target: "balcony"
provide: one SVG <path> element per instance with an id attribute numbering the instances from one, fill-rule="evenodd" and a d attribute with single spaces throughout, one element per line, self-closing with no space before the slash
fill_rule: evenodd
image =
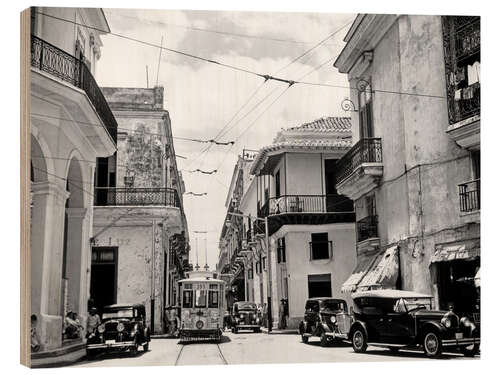
<path id="1" fill-rule="evenodd" d="M 168 206 L 180 208 L 180 201 L 176 190 L 169 188 L 138 188 L 104 187 L 95 187 L 94 196 L 94 206 Z"/>
<path id="2" fill-rule="evenodd" d="M 100 89 L 90 71 L 83 61 L 78 59 L 55 46 L 31 34 L 31 66 L 51 75 L 76 87 L 84 91 L 111 137 L 116 145 L 117 135 L 117 122 Z"/>
<path id="3" fill-rule="evenodd" d="M 446 78 L 449 125 L 447 132 L 461 147 L 471 150 L 479 150 L 480 140 L 480 79 L 479 75 L 480 65 L 480 17 L 474 16 L 445 16 L 443 20 L 443 38 Z"/>
<path id="4" fill-rule="evenodd" d="M 313 225 L 333 223 L 340 223 L 353 222 L 355 218 L 352 201 L 344 197 L 337 195 L 285 195 L 287 196 L 276 197 L 268 199 L 258 210 L 258 217 L 268 217 L 269 235 L 273 234 L 283 225 L 296 224 Z M 259 223 L 258 227 L 259 229 L 264 226 Z"/>
<path id="5" fill-rule="evenodd" d="M 466 217 L 468 222 L 479 221 L 480 201 L 480 179 L 477 179 L 458 185 L 459 191 L 459 205 L 461 217 L 462 216 Z"/>
<path id="6" fill-rule="evenodd" d="M 363 138 L 352 147 L 337 163 L 337 171 L 336 186 L 338 193 L 348 197 L 353 200 L 359 199 L 360 197 L 374 189 L 379 183 L 383 174 L 382 151 L 382 142 L 380 138 Z"/>
<path id="7" fill-rule="evenodd" d="M 380 246 L 380 242 L 378 232 L 378 215 L 371 215 L 365 217 L 361 219 L 356 222 L 357 248 L 358 254 L 366 251 L 377 250 Z"/>

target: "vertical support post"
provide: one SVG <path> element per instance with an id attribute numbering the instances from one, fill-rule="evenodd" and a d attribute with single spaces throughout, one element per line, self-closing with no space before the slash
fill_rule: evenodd
<path id="1" fill-rule="evenodd" d="M 269 239 L 268 216 L 265 216 L 265 239 L 266 243 L 267 261 L 267 266 L 268 286 L 267 284 L 268 291 L 267 295 L 268 319 L 268 335 L 272 330 L 272 304 L 271 306 L 272 298 L 272 286 L 271 288 L 272 278 L 271 255 Z"/>
<path id="2" fill-rule="evenodd" d="M 244 283 L 244 295 L 245 301 L 248 301 L 248 292 L 247 287 L 248 281 L 247 264 L 247 260 L 245 259 L 244 263 L 243 261 Z"/>

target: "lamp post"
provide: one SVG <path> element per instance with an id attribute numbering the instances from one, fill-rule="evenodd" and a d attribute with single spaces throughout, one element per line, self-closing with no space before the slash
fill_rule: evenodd
<path id="1" fill-rule="evenodd" d="M 272 300 L 272 281 L 271 258 L 271 254 L 269 240 L 268 217 L 261 218 L 257 217 L 252 217 L 251 215 L 247 215 L 236 213 L 228 212 L 229 215 L 241 217 L 263 221 L 265 225 L 265 239 L 266 247 L 267 269 L 267 273 L 268 277 L 267 284 L 267 302 L 268 324 L 268 333 L 271 333 L 272 329 L 272 310 L 271 306 Z"/>

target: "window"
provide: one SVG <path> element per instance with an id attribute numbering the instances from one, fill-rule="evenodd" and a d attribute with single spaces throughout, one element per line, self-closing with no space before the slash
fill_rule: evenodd
<path id="1" fill-rule="evenodd" d="M 310 260 L 330 259 L 331 255 L 331 241 L 328 240 L 328 233 L 311 233 L 310 252 Z"/>
<path id="2" fill-rule="evenodd" d="M 314 300 L 312 301 L 307 301 L 306 304 L 305 309 L 309 311 L 319 312 L 319 302 Z"/>
<path id="3" fill-rule="evenodd" d="M 266 270 L 266 257 L 262 257 L 262 270 Z"/>
<path id="4" fill-rule="evenodd" d="M 209 293 L 209 300 L 208 307 L 211 308 L 217 308 L 218 306 L 218 301 L 219 295 L 218 291 L 210 290 Z"/>
<path id="5" fill-rule="evenodd" d="M 471 154 L 472 166 L 473 178 L 476 179 L 480 179 L 480 151 L 472 151 Z"/>
<path id="6" fill-rule="evenodd" d="M 207 294 L 206 290 L 199 290 L 199 289 L 195 291 L 195 307 L 197 308 L 206 307 L 206 300 Z"/>
<path id="7" fill-rule="evenodd" d="M 319 274 L 317 275 L 308 275 L 308 288 L 309 298 L 322 297 L 332 297 L 331 280 L 331 274 Z"/>
<path id="8" fill-rule="evenodd" d="M 248 279 L 253 279 L 253 268 L 249 268 L 251 269 L 248 269 Z"/>
<path id="9" fill-rule="evenodd" d="M 275 197 L 279 197 L 281 196 L 280 187 L 280 171 L 278 170 L 275 175 Z"/>
<path id="10" fill-rule="evenodd" d="M 277 256 L 277 262 L 280 263 L 286 263 L 286 250 L 285 239 L 284 237 L 278 239 Z"/>
<path id="11" fill-rule="evenodd" d="M 359 104 L 359 117 L 360 137 L 361 139 L 365 138 L 369 138 L 373 137 L 372 104 L 372 96 L 371 85 L 367 84 L 365 89 L 360 91 L 358 96 Z"/>
<path id="12" fill-rule="evenodd" d="M 193 296 L 193 291 L 189 290 L 188 291 L 184 290 L 183 293 L 183 308 L 192 308 Z"/>

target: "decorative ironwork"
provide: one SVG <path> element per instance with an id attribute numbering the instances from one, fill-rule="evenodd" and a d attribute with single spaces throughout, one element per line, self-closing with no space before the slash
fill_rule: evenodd
<path id="1" fill-rule="evenodd" d="M 258 213 L 259 217 L 263 217 L 273 215 L 296 213 L 323 213 L 346 212 L 353 212 L 353 205 L 352 201 L 342 196 L 336 195 L 285 195 L 283 196 L 270 198 L 261 208 Z"/>
<path id="2" fill-rule="evenodd" d="M 81 89 L 85 92 L 115 143 L 117 138 L 117 122 L 105 98 L 90 71 L 82 59 L 80 60 L 57 47 L 31 34 L 31 66 L 48 73 L 72 85 Z"/>
<path id="3" fill-rule="evenodd" d="M 360 242 L 370 238 L 378 238 L 378 230 L 377 226 L 378 222 L 378 218 L 377 214 L 372 216 L 368 216 L 364 218 L 357 221 L 356 224 L 357 242 Z"/>
<path id="4" fill-rule="evenodd" d="M 99 206 L 170 206 L 180 208 L 180 201 L 176 190 L 169 188 L 132 188 L 110 187 L 95 187 L 95 194 L 94 205 Z"/>
<path id="5" fill-rule="evenodd" d="M 359 78 L 356 83 L 356 87 L 359 92 L 365 92 L 367 89 L 367 87 L 370 91 L 371 93 L 371 87 L 370 82 L 362 78 Z"/>
<path id="6" fill-rule="evenodd" d="M 358 112 L 358 111 L 355 107 L 355 105 L 353 101 L 345 97 L 341 103 L 341 109 L 347 112 Z"/>
<path id="7" fill-rule="evenodd" d="M 443 42 L 446 78 L 446 84 L 448 107 L 449 123 L 454 124 L 469 118 L 480 114 L 480 94 L 479 71 L 475 72 L 472 70 L 477 69 L 475 63 L 479 64 L 480 58 L 480 17 L 466 16 L 447 16 L 442 17 L 443 31 Z M 468 76 L 471 72 L 475 77 Z"/>
<path id="8" fill-rule="evenodd" d="M 363 163 L 382 163 L 382 143 L 381 138 L 363 138 L 354 145 L 342 158 L 337 161 L 336 166 L 337 175 L 336 176 L 336 182 L 337 184 L 344 180 L 353 173 L 355 169 Z"/>
<path id="9" fill-rule="evenodd" d="M 480 179 L 477 179 L 458 185 L 459 189 L 460 212 L 470 212 L 480 210 Z"/>

